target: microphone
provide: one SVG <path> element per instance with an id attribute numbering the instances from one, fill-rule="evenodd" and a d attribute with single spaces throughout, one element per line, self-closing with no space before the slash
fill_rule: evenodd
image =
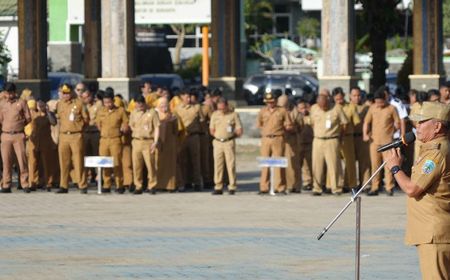
<path id="1" fill-rule="evenodd" d="M 383 152 L 390 149 L 395 148 L 397 148 L 403 146 L 407 146 L 415 141 L 416 138 L 413 132 L 409 132 L 405 134 L 404 137 L 394 139 L 394 141 L 388 144 L 386 144 L 382 146 L 377 149 L 377 152 Z"/>

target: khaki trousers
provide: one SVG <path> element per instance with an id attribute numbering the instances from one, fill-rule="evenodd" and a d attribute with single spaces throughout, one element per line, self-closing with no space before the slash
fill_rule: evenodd
<path id="1" fill-rule="evenodd" d="M 369 143 L 363 141 L 362 136 L 357 136 L 354 138 L 355 148 L 355 157 L 358 163 L 358 171 L 359 185 L 363 185 L 369 179 L 370 175 L 370 160 Z"/>
<path id="2" fill-rule="evenodd" d="M 422 279 L 427 280 L 450 280 L 450 244 L 421 244 L 417 246 L 419 257 L 421 273 L 422 273 Z"/>
<path id="3" fill-rule="evenodd" d="M 301 175 L 301 167 L 299 157 L 299 146 L 297 137 L 294 133 L 294 135 L 290 135 L 286 137 L 284 155 L 288 160 L 288 166 L 285 171 L 286 173 L 286 182 L 287 190 L 290 191 L 297 190 L 301 190 L 302 180 Z"/>
<path id="4" fill-rule="evenodd" d="M 284 154 L 284 150 L 285 142 L 283 136 L 280 136 L 271 138 L 267 137 L 262 137 L 261 142 L 261 157 L 282 157 Z M 274 168 L 274 174 L 271 175 L 274 176 L 274 190 L 278 192 L 283 192 L 286 188 L 286 180 L 285 169 L 279 168 Z M 270 185 L 270 173 L 269 168 L 261 168 L 260 189 L 261 192 L 268 192 Z"/>
<path id="5" fill-rule="evenodd" d="M 10 188 L 12 181 L 12 169 L 14 161 L 14 153 L 15 153 L 20 170 L 20 180 L 21 186 L 25 188 L 29 187 L 28 176 L 28 166 L 25 147 L 25 134 L 23 133 L 12 134 L 2 133 L 1 136 L 1 153 L 3 164 L 3 188 Z"/>
<path id="6" fill-rule="evenodd" d="M 111 188 L 112 182 L 112 174 L 114 171 L 114 176 L 116 188 L 119 188 L 123 186 L 123 181 L 122 158 L 122 145 L 120 137 L 113 138 L 100 138 L 99 155 L 102 156 L 109 156 L 113 157 L 114 165 L 114 169 L 108 168 L 103 168 L 103 175 L 104 187 L 108 189 Z"/>
<path id="7" fill-rule="evenodd" d="M 132 185 L 133 181 L 132 157 L 132 150 L 131 143 L 127 144 L 124 144 L 122 148 L 122 159 L 123 179 L 123 185 L 128 186 Z"/>
<path id="8" fill-rule="evenodd" d="M 71 169 L 73 166 L 73 176 L 72 180 L 76 181 L 80 189 L 83 189 L 87 187 L 87 184 L 84 169 L 84 156 L 83 141 L 83 137 L 81 133 L 67 134 L 61 133 L 59 137 L 59 143 L 58 150 L 60 167 L 60 171 L 61 175 L 60 187 L 67 189 L 69 184 L 69 178 Z"/>
<path id="9" fill-rule="evenodd" d="M 304 186 L 311 185 L 313 184 L 312 175 L 312 143 L 302 143 L 300 144 L 299 157 L 299 163 L 301 167 L 301 175 L 302 183 Z"/>
<path id="10" fill-rule="evenodd" d="M 312 159 L 312 172 L 314 181 L 313 184 L 313 191 L 318 193 L 322 193 L 322 186 L 325 182 L 326 175 L 330 176 L 329 177 L 330 185 L 326 187 L 331 187 L 332 193 L 342 193 L 342 188 L 338 184 L 339 174 L 341 167 L 339 156 L 339 141 L 337 138 L 333 139 L 324 139 L 314 138 L 313 142 Z"/>
<path id="11" fill-rule="evenodd" d="M 343 137 L 343 138 L 340 144 L 340 153 L 343 159 L 345 165 L 342 174 L 341 179 L 339 183 L 340 186 L 346 186 L 352 188 L 357 187 L 356 172 L 355 147 L 353 135 L 347 135 Z"/>
<path id="12" fill-rule="evenodd" d="M 390 156 L 390 150 L 380 153 L 376 150 L 381 146 L 372 142 L 370 145 L 371 173 L 375 172 L 378 167 L 382 164 L 382 161 L 388 160 Z M 394 186 L 394 179 L 392 174 L 389 169 L 385 165 L 384 169 L 385 189 L 389 192 Z M 379 173 L 372 179 L 371 191 L 378 191 L 380 186 L 381 178 L 381 174 Z"/>
<path id="13" fill-rule="evenodd" d="M 222 142 L 215 140 L 213 142 L 214 168 L 214 176 L 215 190 L 223 190 L 224 164 L 227 170 L 228 176 L 229 181 L 228 190 L 236 190 L 236 176 L 235 153 L 235 141 L 233 140 Z"/>
<path id="14" fill-rule="evenodd" d="M 51 154 L 54 148 L 48 145 L 53 145 L 53 143 L 45 143 L 38 149 L 33 142 L 29 140 L 27 143 L 28 164 L 29 170 L 29 181 L 31 186 L 36 186 L 40 185 L 45 186 L 50 186 L 54 183 L 54 178 L 52 175 L 52 168 L 51 161 L 52 159 Z M 44 173 L 40 177 L 39 175 L 40 171 Z"/>
<path id="15" fill-rule="evenodd" d="M 141 190 L 143 187 L 143 181 L 144 163 L 147 170 L 148 178 L 148 189 L 150 190 L 156 187 L 157 183 L 156 172 L 156 160 L 155 153 L 151 153 L 150 148 L 154 141 L 152 140 L 146 140 L 132 139 L 132 159 L 133 173 L 134 183 L 137 190 Z"/>
<path id="16" fill-rule="evenodd" d="M 200 151 L 201 153 L 200 144 L 200 138 L 198 134 L 191 134 L 186 137 L 183 143 L 182 149 L 180 153 L 180 162 L 182 171 L 182 175 L 184 183 L 191 183 L 197 185 L 201 185 L 202 180 L 201 173 L 201 164 Z"/>

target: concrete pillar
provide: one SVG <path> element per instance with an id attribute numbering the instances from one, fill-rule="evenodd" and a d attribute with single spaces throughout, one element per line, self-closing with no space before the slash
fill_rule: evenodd
<path id="1" fill-rule="evenodd" d="M 354 1 L 350 0 L 323 0 L 321 19 L 322 31 L 322 47 L 323 69 L 323 74 L 319 79 L 320 87 L 331 89 L 335 87 L 342 87 L 347 94 L 352 86 L 356 84 L 356 80 L 354 76 Z"/>
<path id="2" fill-rule="evenodd" d="M 85 82 L 89 84 L 93 83 L 97 85 L 97 80 L 101 75 L 101 29 L 101 0 L 85 0 L 85 10 L 84 37 L 85 41 L 84 54 L 84 66 Z"/>
<path id="3" fill-rule="evenodd" d="M 413 40 L 414 44 L 413 55 L 413 75 L 409 75 L 411 88 L 419 90 L 427 90 L 433 88 L 438 88 L 440 83 L 445 75 L 444 71 L 442 49 L 443 44 L 442 21 L 442 0 L 415 0 L 413 10 Z"/>
<path id="4" fill-rule="evenodd" d="M 19 94 L 23 88 L 30 88 L 37 99 L 49 100 L 50 96 L 50 83 L 47 77 L 47 0 L 18 0 L 18 7 L 17 11 L 19 24 L 19 79 L 16 83 Z"/>
<path id="5" fill-rule="evenodd" d="M 230 99 L 237 100 L 243 100 L 242 90 L 241 65 L 243 58 L 240 50 L 241 42 L 241 32 L 240 28 L 241 20 L 241 5 L 239 0 L 222 1 L 218 0 L 212 0 L 212 21 L 211 25 L 212 41 L 211 43 L 212 51 L 210 87 L 223 87 L 225 96 Z"/>
<path id="6" fill-rule="evenodd" d="M 138 93 L 138 82 L 135 78 L 135 39 L 134 16 L 134 0 L 112 0 L 108 1 L 102 1 L 101 16 L 101 39 L 102 44 L 101 48 L 102 52 L 101 56 L 102 62 L 101 71 L 103 76 L 98 79 L 99 87 L 103 89 L 109 86 L 113 87 L 116 93 L 122 94 L 126 100 L 132 98 Z"/>

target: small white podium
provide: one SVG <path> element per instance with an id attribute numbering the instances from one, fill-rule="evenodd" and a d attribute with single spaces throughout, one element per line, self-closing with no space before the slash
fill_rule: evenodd
<path id="1" fill-rule="evenodd" d="M 102 168 L 113 168 L 114 166 L 114 162 L 113 157 L 97 156 L 86 156 L 88 157 L 84 157 L 84 166 L 88 168 L 97 168 L 98 178 L 97 182 L 98 190 L 98 194 L 101 194 L 102 184 Z"/>

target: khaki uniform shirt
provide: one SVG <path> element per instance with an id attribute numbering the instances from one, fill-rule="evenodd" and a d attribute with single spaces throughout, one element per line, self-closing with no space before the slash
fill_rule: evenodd
<path id="1" fill-rule="evenodd" d="M 70 132 L 74 133 L 77 132 L 81 132 L 85 124 L 89 122 L 89 117 L 88 112 L 86 108 L 78 98 L 73 98 L 67 101 L 61 99 L 57 105 L 57 117 L 60 123 L 60 132 L 63 133 Z"/>
<path id="2" fill-rule="evenodd" d="M 363 122 L 367 113 L 370 107 L 364 104 L 362 105 L 352 105 L 356 107 L 356 111 L 361 121 L 359 124 L 355 125 L 354 129 L 354 133 L 359 135 L 362 136 L 363 130 Z"/>
<path id="3" fill-rule="evenodd" d="M 214 137 L 218 139 L 229 139 L 235 137 L 235 129 L 242 129 L 242 124 L 238 113 L 229 111 L 225 113 L 221 111 L 216 111 L 212 114 L 210 122 L 209 128 L 215 130 Z"/>
<path id="4" fill-rule="evenodd" d="M 140 139 L 154 139 L 154 133 L 156 128 L 159 127 L 160 123 L 158 115 L 154 109 L 149 109 L 145 111 L 141 111 L 135 110 L 131 113 L 130 118 L 130 126 L 132 130 L 132 137 Z"/>
<path id="5" fill-rule="evenodd" d="M 347 124 L 348 120 L 343 111 L 341 106 L 335 106 L 331 108 L 326 111 L 322 110 L 319 106 L 312 106 L 315 107 L 311 109 L 311 122 L 313 129 L 314 137 L 320 138 L 339 137 L 341 132 L 341 126 Z"/>
<path id="6" fill-rule="evenodd" d="M 102 108 L 102 104 L 101 101 L 98 101 L 91 104 L 86 105 L 87 111 L 88 109 L 89 119 L 89 124 L 85 129 L 85 131 L 98 131 L 98 129 L 96 125 L 96 121 L 98 113 L 101 109 Z"/>
<path id="7" fill-rule="evenodd" d="M 270 109 L 267 107 L 263 107 L 260 111 L 258 116 L 257 125 L 261 130 L 261 134 L 263 137 L 268 136 L 280 136 L 284 135 L 285 131 L 285 126 L 292 126 L 292 121 L 287 110 L 281 107 L 275 107 L 271 113 Z"/>
<path id="8" fill-rule="evenodd" d="M 114 138 L 122 136 L 121 130 L 128 122 L 128 117 L 126 113 L 124 108 L 120 107 L 114 107 L 113 109 L 109 110 L 103 106 L 98 113 L 97 118 L 97 125 L 100 131 L 100 136 L 104 138 Z"/>
<path id="9" fill-rule="evenodd" d="M 371 105 L 364 120 L 365 123 L 371 125 L 371 137 L 374 144 L 383 145 L 388 143 L 392 141 L 394 133 L 396 130 L 394 125 L 395 123 L 399 124 L 400 120 L 399 116 L 395 107 L 391 105 L 387 105 L 383 108 L 377 108 L 375 104 Z"/>
<path id="10" fill-rule="evenodd" d="M 38 151 L 45 145 L 52 147 L 54 147 L 54 142 L 52 141 L 51 130 L 51 124 L 49 118 L 46 113 L 40 112 L 32 112 L 31 132 L 30 139 L 33 143 Z"/>
<path id="11" fill-rule="evenodd" d="M 413 182 L 424 191 L 419 198 L 407 198 L 407 224 L 405 238 L 405 242 L 409 245 L 414 245 L 432 243 L 450 243 L 450 164 L 449 143 L 445 136 L 422 144 L 419 155 L 412 169 L 411 181 Z"/>
<path id="12" fill-rule="evenodd" d="M 346 128 L 345 135 L 352 135 L 352 137 L 355 131 L 355 127 L 361 123 L 361 120 L 357 111 L 357 107 L 355 105 L 351 104 L 345 104 L 342 108 L 349 122 L 348 123 Z"/>
<path id="13" fill-rule="evenodd" d="M 3 102 L 0 112 L 0 120 L 2 127 L 2 131 L 7 132 L 17 132 L 24 131 L 24 127 L 31 121 L 31 115 L 28 107 L 26 102 L 22 100 L 16 99 L 11 102 L 7 101 Z"/>
<path id="14" fill-rule="evenodd" d="M 188 134 L 202 133 L 202 123 L 205 119 L 203 113 L 199 104 L 191 104 L 187 105 L 181 104 L 175 108 L 175 113 L 179 116 L 185 127 Z"/>

